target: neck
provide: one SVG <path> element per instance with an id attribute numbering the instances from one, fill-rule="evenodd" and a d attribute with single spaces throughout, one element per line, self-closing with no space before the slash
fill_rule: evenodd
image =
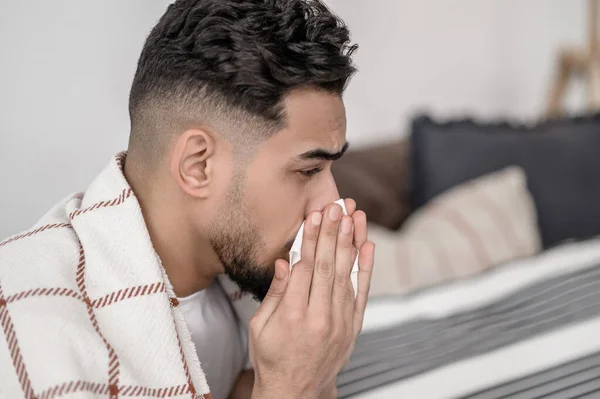
<path id="1" fill-rule="evenodd" d="M 163 190 L 159 193 L 152 190 L 142 183 L 150 179 L 144 179 L 136 172 L 132 162 L 125 162 L 125 176 L 132 188 L 139 202 L 151 240 L 177 296 L 185 297 L 207 288 L 222 271 L 217 258 L 207 238 L 198 237 L 191 232 L 189 227 L 190 223 L 182 213 L 181 199 L 169 198 L 163 193 L 171 190 Z"/>

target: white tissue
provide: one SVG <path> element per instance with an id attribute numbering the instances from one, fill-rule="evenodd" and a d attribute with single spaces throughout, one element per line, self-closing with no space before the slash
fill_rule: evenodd
<path id="1" fill-rule="evenodd" d="M 290 264 L 291 269 L 301 258 L 301 248 L 303 236 L 304 226 L 304 222 L 300 228 L 295 239 L 289 254 Z M 357 255 L 355 259 L 354 264 L 350 276 L 356 298 L 357 292 L 358 263 L 358 250 Z M 345 206 L 344 199 L 339 200 L 334 202 L 341 206 L 343 211 L 343 215 L 347 215 L 347 211 Z"/>

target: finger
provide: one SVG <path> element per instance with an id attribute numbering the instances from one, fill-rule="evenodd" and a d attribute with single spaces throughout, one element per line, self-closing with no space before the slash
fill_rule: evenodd
<path id="1" fill-rule="evenodd" d="M 359 270 L 357 279 L 358 281 L 358 291 L 355 304 L 354 319 L 354 332 L 356 336 L 359 334 L 362 329 L 364 315 L 369 295 L 370 285 L 373 269 L 374 262 L 375 244 L 370 241 L 366 241 L 359 250 Z"/>
<path id="2" fill-rule="evenodd" d="M 353 199 L 349 198 L 345 199 L 344 199 L 346 210 L 348 215 L 351 216 L 356 210 L 357 205 L 355 201 Z"/>
<path id="3" fill-rule="evenodd" d="M 308 302 L 314 270 L 314 263 L 315 255 L 322 219 L 322 213 L 313 211 L 305 221 L 301 251 L 301 260 L 293 266 L 288 287 L 288 291 L 287 295 L 292 306 L 307 306 Z"/>
<path id="4" fill-rule="evenodd" d="M 356 299 L 355 290 L 351 282 L 349 293 L 350 296 L 348 301 L 346 301 L 344 312 L 347 329 L 347 334 L 346 338 L 350 345 L 349 349 L 346 356 L 346 362 L 348 361 L 353 350 L 355 342 L 356 337 L 354 323 Z M 354 265 L 355 260 L 358 254 L 358 252 L 354 246 L 352 246 L 352 265 Z"/>
<path id="5" fill-rule="evenodd" d="M 346 342 L 353 344 L 355 336 L 354 329 L 354 321 L 355 299 L 356 298 L 352 282 L 349 281 L 347 293 L 347 296 L 344 307 L 344 311 L 343 311 L 346 329 Z M 357 255 L 357 251 L 353 244 L 352 246 L 351 251 L 351 265 L 354 265 L 354 262 Z M 351 348 L 345 361 L 349 360 L 349 356 L 353 350 Z"/>
<path id="6" fill-rule="evenodd" d="M 344 347 L 352 342 L 354 335 L 354 325 L 353 323 L 355 298 L 350 279 L 350 273 L 353 263 L 353 254 L 355 251 L 353 244 L 353 219 L 349 216 L 343 216 L 341 222 L 338 234 L 335 262 L 336 262 L 334 276 L 332 307 L 333 330 L 338 337 L 343 337 Z"/>
<path id="7" fill-rule="evenodd" d="M 301 251 L 301 259 L 310 262 L 312 265 L 314 262 L 316 249 L 323 216 L 320 212 L 312 212 L 305 221 L 304 226 L 304 230 Z"/>
<path id="8" fill-rule="evenodd" d="M 366 215 L 363 211 L 359 210 L 352 215 L 354 222 L 354 244 L 356 248 L 361 248 L 363 244 L 367 241 L 367 220 Z"/>
<path id="9" fill-rule="evenodd" d="M 333 310 L 335 314 L 343 315 L 346 301 L 347 301 L 349 292 L 352 288 L 350 278 L 350 274 L 353 264 L 353 219 L 349 216 L 343 216 L 338 233 L 337 245 L 335 259 L 335 265 L 333 291 Z"/>
<path id="10" fill-rule="evenodd" d="M 356 286 L 355 286 L 352 275 L 353 272 L 357 272 L 357 270 L 354 270 L 354 265 L 358 263 L 357 261 L 358 251 L 353 245 L 352 250 L 352 262 L 353 268 L 351 271 L 351 284 L 352 288 L 353 298 L 354 300 L 356 297 L 356 292 L 358 288 L 356 282 Z M 357 274 L 353 277 L 357 279 Z"/>
<path id="11" fill-rule="evenodd" d="M 353 289 L 350 286 L 349 297 L 345 303 L 344 316 L 346 328 L 346 342 L 350 343 L 352 344 L 355 340 L 356 335 L 355 334 L 354 322 L 355 310 L 355 298 Z"/>
<path id="12" fill-rule="evenodd" d="M 280 259 L 275 262 L 275 273 L 268 292 L 265 297 L 260 306 L 253 316 L 253 326 L 260 332 L 277 308 L 283 297 L 287 287 L 289 278 L 289 263 Z"/>
<path id="13" fill-rule="evenodd" d="M 314 270 L 309 301 L 309 308 L 319 312 L 331 313 L 331 300 L 335 266 L 335 258 L 339 226 L 342 216 L 342 208 L 337 204 L 333 204 L 327 207 L 324 213 L 315 253 Z"/>

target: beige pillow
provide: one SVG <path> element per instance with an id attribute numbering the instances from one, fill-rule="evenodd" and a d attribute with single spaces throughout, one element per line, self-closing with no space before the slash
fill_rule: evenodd
<path id="1" fill-rule="evenodd" d="M 513 166 L 459 185 L 443 193 L 412 214 L 398 233 L 394 234 L 393 242 L 390 235 L 383 236 L 380 231 L 375 231 L 376 261 L 371 291 L 371 295 L 406 292 L 447 281 L 473 275 L 508 261 L 533 255 L 540 251 L 541 245 L 534 202 L 527 188 L 525 174 L 521 168 Z M 382 260 L 378 258 L 379 252 L 384 255 Z M 394 245 L 392 253 L 389 246 Z M 378 240 L 383 244 L 380 249 Z"/>

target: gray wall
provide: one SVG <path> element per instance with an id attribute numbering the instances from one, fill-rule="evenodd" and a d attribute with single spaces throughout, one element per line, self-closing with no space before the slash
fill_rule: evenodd
<path id="1" fill-rule="evenodd" d="M 114 154 L 126 146 L 128 131 L 127 96 L 138 55 L 145 37 L 168 3 L 164 0 L 40 0 L 16 1 L 0 0 L 0 238 L 26 229 L 59 200 L 71 192 L 83 190 Z M 579 0 L 329 0 L 330 6 L 347 21 L 361 47 L 356 56 L 360 71 L 351 84 L 346 98 L 349 122 L 349 139 L 360 146 L 402 135 L 407 118 L 413 110 L 426 105 L 437 113 L 472 112 L 485 116 L 504 115 L 533 119 L 543 106 L 556 48 L 564 44 L 584 43 L 585 3 Z M 577 93 L 572 93 L 575 107 Z"/>
<path id="2" fill-rule="evenodd" d="M 40 0 L 16 1 L 0 0 L 0 168 L 0 238 L 29 227 L 56 202 L 70 193 L 84 189 L 111 157 L 126 145 L 129 128 L 127 106 L 129 85 L 135 70 L 137 58 L 146 35 L 167 6 L 164 0 Z"/>
<path id="3" fill-rule="evenodd" d="M 351 84 L 346 95 L 350 137 L 357 144 L 369 143 L 405 134 L 407 118 L 415 111 L 426 108 L 438 115 L 451 115 L 469 112 L 487 117 L 506 116 L 530 120 L 538 117 L 545 106 L 549 83 L 554 73 L 554 60 L 558 49 L 563 46 L 585 44 L 587 1 L 580 0 L 328 0 L 329 4 L 349 25 L 354 39 L 361 47 L 355 55 L 360 71 Z M 575 84 L 567 104 L 573 109 L 580 105 L 581 92 Z"/>

